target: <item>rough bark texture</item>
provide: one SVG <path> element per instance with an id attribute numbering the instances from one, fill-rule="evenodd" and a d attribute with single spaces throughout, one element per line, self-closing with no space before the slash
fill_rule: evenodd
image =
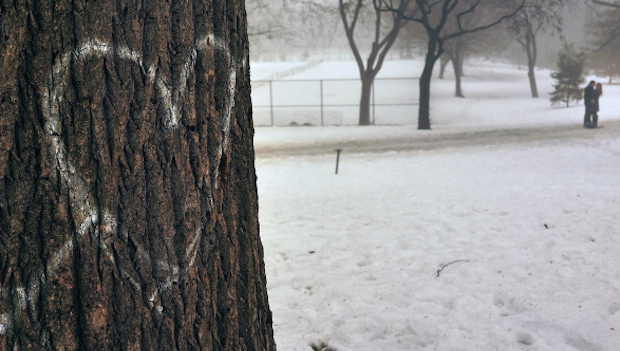
<path id="1" fill-rule="evenodd" d="M 243 0 L 97 0 L 0 0 L 0 350 L 275 350 L 259 234 L 245 11 Z"/>

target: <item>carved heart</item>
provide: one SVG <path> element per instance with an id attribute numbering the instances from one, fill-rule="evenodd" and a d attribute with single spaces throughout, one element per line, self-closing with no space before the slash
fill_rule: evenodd
<path id="1" fill-rule="evenodd" d="M 233 62 L 225 42 L 209 34 L 197 41 L 194 49 L 189 56 L 178 78 L 179 91 L 172 91 L 158 74 L 155 67 L 144 67 L 141 53 L 125 47 L 113 49 L 110 44 L 95 40 L 86 43 L 75 50 L 62 55 L 54 65 L 48 79 L 48 84 L 43 93 L 42 110 L 45 116 L 45 130 L 62 179 L 68 187 L 72 207 L 78 212 L 78 216 L 83 219 L 76 234 L 79 238 L 89 233 L 90 229 L 98 225 L 109 234 L 116 230 L 117 219 L 105 208 L 103 218 L 99 218 L 97 209 L 94 205 L 93 196 L 69 159 L 61 138 L 61 129 L 60 106 L 69 74 L 71 58 L 84 59 L 92 56 L 99 57 L 110 55 L 135 63 L 147 72 L 147 76 L 156 86 L 159 96 L 167 111 L 166 124 L 171 129 L 176 129 L 178 125 L 178 117 L 180 109 L 179 102 L 185 95 L 186 82 L 194 69 L 198 53 L 212 46 L 218 51 L 225 54 L 230 64 L 229 85 L 227 101 L 223 115 L 223 136 L 215 160 L 215 172 L 218 172 L 223 153 L 227 146 L 232 111 L 235 103 L 236 83 L 236 71 L 239 66 L 245 67 L 247 63 L 245 59 L 240 63 Z M 52 256 L 48 262 L 46 276 L 53 277 L 64 260 L 73 250 L 74 240 L 69 238 Z M 35 278 L 27 290 L 23 287 L 17 287 L 19 308 L 24 310 L 28 303 L 36 303 L 43 279 Z M 194 264 L 202 234 L 199 230 L 194 236 L 186 249 L 186 258 L 190 268 Z M 161 306 L 155 306 L 157 294 L 171 286 L 172 278 L 160 285 L 149 297 L 150 305 L 161 313 Z M 9 314 L 0 313 L 0 335 L 4 334 L 12 325 Z M 110 261 L 114 262 L 114 258 L 110 249 L 103 242 L 100 243 L 102 251 Z M 123 275 L 140 291 L 140 285 L 120 268 Z M 35 276 L 43 278 L 45 274 L 41 272 Z M 208 199 L 213 203 L 213 198 Z"/>

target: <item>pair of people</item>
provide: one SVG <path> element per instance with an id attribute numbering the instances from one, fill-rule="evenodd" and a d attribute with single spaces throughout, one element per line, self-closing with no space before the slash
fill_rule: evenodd
<path id="1" fill-rule="evenodd" d="M 584 127 L 586 128 L 594 128 L 598 127 L 599 98 L 602 94 L 602 84 L 591 81 L 584 91 L 584 102 L 585 106 Z"/>

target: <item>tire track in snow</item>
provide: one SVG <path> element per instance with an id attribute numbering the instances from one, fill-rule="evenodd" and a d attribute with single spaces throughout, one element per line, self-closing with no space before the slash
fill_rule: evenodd
<path id="1" fill-rule="evenodd" d="M 309 140 L 305 143 L 302 136 L 293 144 L 279 145 L 256 144 L 255 149 L 257 158 L 305 155 L 315 155 L 333 153 L 336 148 L 342 149 L 349 153 L 365 153 L 397 151 L 426 151 L 453 148 L 461 148 L 495 146 L 513 144 L 524 144 L 539 145 L 568 142 L 568 140 L 585 142 L 615 138 L 620 134 L 620 121 L 609 121 L 603 124 L 604 128 L 586 129 L 579 125 L 568 125 L 521 128 L 477 130 L 463 131 L 424 131 L 412 130 L 410 135 L 391 138 L 385 137 L 381 139 L 370 139 L 362 137 L 341 141 L 333 139 L 317 144 Z M 374 128 L 372 127 L 359 127 L 363 128 Z"/>

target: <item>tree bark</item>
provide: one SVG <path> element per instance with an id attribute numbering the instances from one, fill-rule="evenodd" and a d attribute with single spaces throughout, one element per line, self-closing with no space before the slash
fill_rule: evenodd
<path id="1" fill-rule="evenodd" d="M 430 111 L 430 93 L 433 69 L 437 59 L 441 56 L 442 52 L 437 52 L 438 48 L 438 44 L 435 40 L 429 39 L 427 46 L 427 50 L 425 58 L 425 64 L 419 80 L 420 98 L 419 102 L 418 125 L 418 130 L 431 130 Z"/>
<path id="2" fill-rule="evenodd" d="M 535 69 L 537 60 L 537 48 L 536 35 L 531 23 L 527 22 L 525 25 L 526 34 L 524 39 L 519 41 L 519 42 L 524 48 L 526 52 L 528 71 L 528 77 L 530 88 L 532 98 L 538 98 L 539 96 L 536 79 L 535 73 Z"/>
<path id="3" fill-rule="evenodd" d="M 275 350 L 258 225 L 258 207 L 254 158 L 245 5 L 243 0 L 115 1 L 60 0 L 0 1 L 0 262 L 0 350 Z"/>
<path id="4" fill-rule="evenodd" d="M 374 77 L 365 76 L 361 78 L 361 92 L 360 96 L 359 117 L 358 125 L 362 126 L 371 125 L 371 117 L 370 108 L 372 89 L 374 81 Z"/>
<path id="5" fill-rule="evenodd" d="M 531 63 L 528 63 L 528 77 L 530 86 L 531 96 L 533 98 L 538 98 L 539 96 L 536 79 L 535 72 L 535 64 Z"/>
<path id="6" fill-rule="evenodd" d="M 453 67 L 455 78 L 455 97 L 459 97 L 463 98 L 464 96 L 462 89 L 462 77 L 463 59 L 457 51 L 451 59 Z"/>
<path id="7" fill-rule="evenodd" d="M 441 79 L 445 79 L 445 74 L 446 68 L 448 64 L 451 60 L 446 55 L 442 55 L 440 59 L 440 69 L 438 78 Z"/>
<path id="8" fill-rule="evenodd" d="M 535 36 L 531 36 L 533 37 L 528 37 L 526 51 L 528 62 L 528 78 L 530 86 L 531 94 L 532 98 L 538 98 L 539 96 L 536 79 L 535 70 L 537 59 L 537 46 Z"/>

